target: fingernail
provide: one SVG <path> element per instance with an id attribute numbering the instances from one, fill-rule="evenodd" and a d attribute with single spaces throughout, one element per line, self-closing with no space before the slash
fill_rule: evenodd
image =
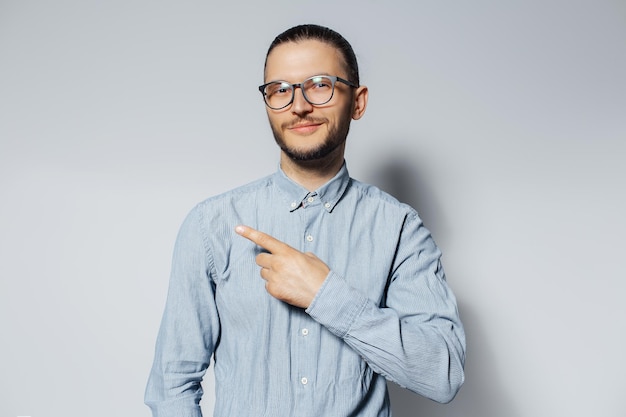
<path id="1" fill-rule="evenodd" d="M 235 231 L 240 234 L 243 234 L 245 229 L 244 228 L 242 225 L 238 225 L 237 227 L 236 225 Z"/>

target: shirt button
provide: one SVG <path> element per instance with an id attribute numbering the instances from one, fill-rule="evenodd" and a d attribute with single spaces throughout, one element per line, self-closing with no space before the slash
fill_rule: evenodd
<path id="1" fill-rule="evenodd" d="M 312 242 L 313 240 L 313 236 L 309 235 L 306 237 L 306 239 L 308 242 Z"/>
<path id="2" fill-rule="evenodd" d="M 301 383 L 304 385 L 308 384 L 308 379 L 306 377 L 302 377 L 301 379 Z"/>
<path id="3" fill-rule="evenodd" d="M 314 202 L 315 198 L 314 200 L 314 197 L 310 196 L 311 197 L 308 197 L 307 201 L 310 203 Z"/>
<path id="4" fill-rule="evenodd" d="M 328 202 L 327 201 L 324 205 L 324 207 L 328 209 L 329 208 L 331 207 L 331 204 Z"/>
<path id="5" fill-rule="evenodd" d="M 301 332 L 303 336 L 307 336 L 309 334 L 309 330 L 305 328 L 301 330 Z"/>
<path id="6" fill-rule="evenodd" d="M 297 203 L 296 202 L 292 202 L 291 204 L 291 208 L 295 208 L 297 205 Z"/>

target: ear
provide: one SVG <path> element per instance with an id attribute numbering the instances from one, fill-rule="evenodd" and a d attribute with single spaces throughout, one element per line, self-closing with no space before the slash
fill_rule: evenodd
<path id="1" fill-rule="evenodd" d="M 357 120 L 361 118 L 366 110 L 368 99 L 368 88 L 365 86 L 361 86 L 356 89 L 354 104 L 354 108 L 352 116 L 352 120 Z"/>

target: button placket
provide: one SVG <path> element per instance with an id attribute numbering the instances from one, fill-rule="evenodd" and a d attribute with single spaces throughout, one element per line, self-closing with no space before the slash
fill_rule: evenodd
<path id="1" fill-rule="evenodd" d="M 326 209 L 323 202 L 317 193 L 311 193 L 302 200 L 302 205 L 303 209 L 301 213 L 302 225 L 302 233 L 300 236 L 302 246 L 300 250 L 304 252 L 310 251 L 315 252 L 319 243 L 317 240 L 319 236 L 319 224 L 321 217 L 326 214 Z M 312 336 L 313 332 L 317 335 L 316 327 L 309 321 L 304 319 L 298 323 L 293 324 L 299 327 L 294 328 L 299 342 L 296 344 L 298 351 L 308 356 L 314 353 L 319 346 L 319 341 L 317 336 Z M 299 362 L 294 371 L 295 383 L 300 386 L 303 399 L 311 395 L 311 391 L 316 385 L 315 373 L 311 370 L 310 365 L 305 361 Z"/>

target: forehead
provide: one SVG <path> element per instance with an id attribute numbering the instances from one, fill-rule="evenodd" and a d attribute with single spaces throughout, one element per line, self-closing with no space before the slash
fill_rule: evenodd
<path id="1" fill-rule="evenodd" d="M 321 74 L 336 75 L 346 78 L 344 60 L 339 50 L 333 46 L 323 42 L 315 40 L 305 40 L 296 42 L 288 42 L 277 46 L 268 54 L 265 70 L 265 81 L 277 80 L 281 80 L 293 82 L 299 82 L 308 77 Z"/>

